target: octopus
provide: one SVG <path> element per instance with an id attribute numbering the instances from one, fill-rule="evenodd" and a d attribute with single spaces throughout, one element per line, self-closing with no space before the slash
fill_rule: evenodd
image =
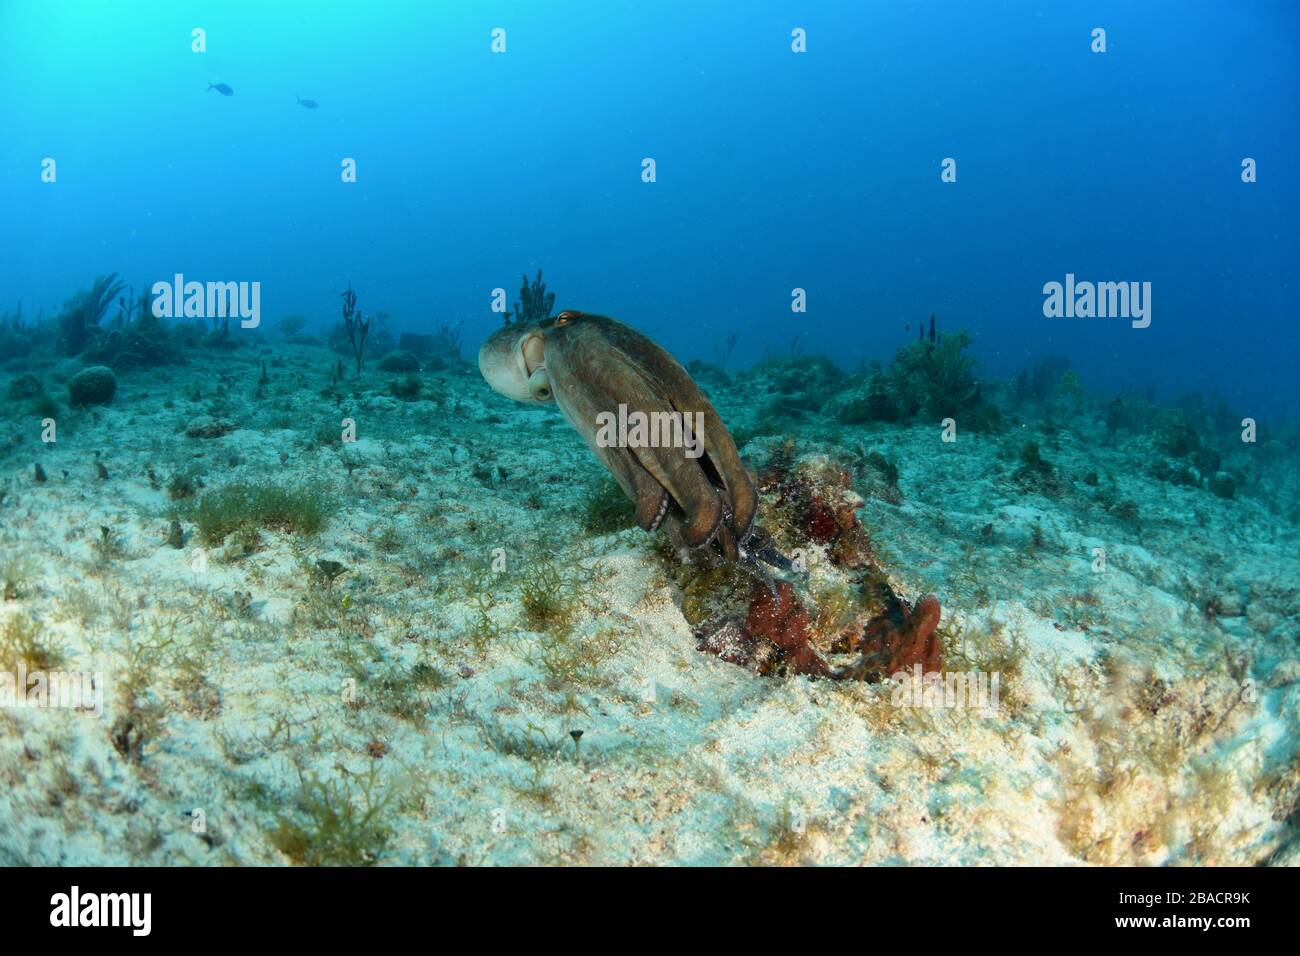
<path id="1" fill-rule="evenodd" d="M 636 523 L 647 532 L 664 531 L 683 557 L 736 562 L 757 578 L 745 618 L 711 621 L 697 633 L 701 648 L 735 664 L 753 665 L 762 647 L 774 647 L 786 671 L 814 678 L 857 679 L 923 664 L 928 670 L 941 668 L 941 649 L 935 632 L 940 616 L 938 601 L 931 595 L 911 608 L 888 590 L 887 611 L 844 639 L 845 649 L 858 655 L 852 665 L 833 668 L 811 642 L 810 618 L 788 580 L 775 580 L 772 571 L 803 576 L 774 546 L 771 537 L 757 522 L 759 499 L 756 476 L 743 464 L 733 438 L 715 409 L 688 373 L 668 352 L 638 331 L 609 317 L 568 310 L 540 320 L 507 322 L 484 342 L 478 356 L 480 372 L 494 392 L 533 406 L 555 404 L 635 506 Z M 857 518 L 841 508 L 819 539 L 856 530 Z M 853 546 L 835 550 L 833 560 L 861 563 L 866 560 Z"/>
<path id="2" fill-rule="evenodd" d="M 764 565 L 789 573 L 793 564 L 776 550 L 769 535 L 757 525 L 758 499 L 754 475 L 743 463 L 732 436 L 715 409 L 685 369 L 667 351 L 641 333 L 609 317 L 568 310 L 540 320 L 509 322 L 483 342 L 478 358 L 481 374 L 493 390 L 516 401 L 538 405 L 555 404 L 635 506 L 636 523 L 649 533 L 664 529 L 675 546 L 691 554 L 710 553 L 750 568 L 771 586 L 771 576 Z"/>

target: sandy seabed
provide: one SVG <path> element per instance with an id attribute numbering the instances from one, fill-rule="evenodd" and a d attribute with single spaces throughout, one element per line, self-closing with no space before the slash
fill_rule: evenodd
<path id="1" fill-rule="evenodd" d="M 772 427 L 761 412 L 781 398 L 762 370 L 700 379 L 756 465 L 789 439 L 794 455 L 854 463 L 873 450 L 898 466 L 898 501 L 862 492 L 860 519 L 901 594 L 939 596 L 948 664 L 999 674 L 997 708 L 900 706 L 891 684 L 760 675 L 698 650 L 680 577 L 654 538 L 637 529 L 592 532 L 587 498 L 605 474 L 554 408 L 523 408 L 491 394 L 470 364 L 419 375 L 420 398 L 393 395 L 396 376 L 373 369 L 335 381 L 336 358 L 322 347 L 276 343 L 199 356 L 184 367 L 122 373 L 113 403 L 57 415 L 57 442 L 41 442 L 41 418 L 10 402 L 0 467 L 6 653 L 101 675 L 102 716 L 55 708 L 0 709 L 0 862 L 8 864 L 1238 864 L 1295 862 L 1300 700 L 1300 533 L 1277 502 L 1242 494 L 1232 500 L 1149 477 L 1150 436 L 1110 431 L 1087 409 L 1052 427 L 1037 413 L 1001 432 L 942 441 L 939 425 L 843 425 L 818 408 Z M 241 485 L 318 491 L 325 507 L 318 528 L 276 522 L 205 541 L 200 504 L 219 488 Z M 1065 482 L 1057 495 L 1031 494 L 1013 484 L 1014 448 L 1032 438 Z M 848 583 L 824 550 L 810 549 L 804 595 L 814 609 Z M 564 627 L 541 626 L 529 603 L 540 589 L 559 601 Z M 49 363 L 35 371 L 56 395 L 77 364 Z M 1092 485 L 1137 506 L 1137 518 L 1098 507 Z M 355 422 L 356 442 L 340 442 L 345 418 Z"/>

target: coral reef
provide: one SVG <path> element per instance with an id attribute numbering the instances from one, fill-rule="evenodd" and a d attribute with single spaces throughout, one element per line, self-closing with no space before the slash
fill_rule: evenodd
<path id="1" fill-rule="evenodd" d="M 940 672 L 943 668 L 942 646 L 936 633 L 941 617 L 940 604 L 934 595 L 926 595 L 909 610 L 895 598 L 891 600 L 889 610 L 869 621 L 860 635 L 853 635 L 848 642 L 848 649 L 860 654 L 860 660 L 853 665 L 852 671 L 864 675 L 874 674 L 882 678 L 919 667 L 923 674 Z"/>
<path id="2" fill-rule="evenodd" d="M 547 291 L 546 286 L 542 278 L 542 270 L 539 268 L 531 285 L 525 273 L 522 277 L 519 298 L 514 305 L 513 312 L 504 313 L 504 320 L 508 325 L 512 322 L 532 322 L 547 318 L 551 315 L 556 297 L 555 293 Z"/>
<path id="3" fill-rule="evenodd" d="M 944 657 L 936 631 L 941 617 L 938 599 L 928 595 L 911 608 L 891 587 L 857 515 L 865 500 L 852 489 L 850 470 L 821 454 L 797 454 L 792 442 L 778 444 L 758 478 L 765 502 L 763 518 L 783 546 L 800 559 L 822 548 L 831 566 L 846 578 L 844 589 L 825 591 L 811 613 L 800 594 L 785 579 L 748 588 L 743 618 L 736 609 L 739 602 L 733 579 L 713 568 L 692 575 L 684 585 L 683 614 L 692 625 L 698 649 L 766 675 L 787 674 L 836 679 L 880 680 L 919 664 L 925 673 L 941 671 Z M 888 465 L 877 452 L 872 468 Z M 827 654 L 852 655 L 837 664 Z M 896 486 L 896 468 L 888 486 Z"/>
<path id="4" fill-rule="evenodd" d="M 227 434 L 234 430 L 238 426 L 232 421 L 208 415 L 202 415 L 190 420 L 185 427 L 184 434 L 189 438 L 210 439 L 217 438 Z"/>
<path id="5" fill-rule="evenodd" d="M 415 374 L 408 372 L 404 376 L 389 383 L 389 393 L 403 401 L 416 401 L 423 395 L 424 389 L 420 380 Z"/>
<path id="6" fill-rule="evenodd" d="M 917 340 L 899 348 L 886 370 L 874 363 L 852 379 L 850 386 L 826 403 L 833 415 L 843 424 L 894 423 L 926 418 L 935 421 L 949 417 L 959 418 L 965 426 L 978 430 L 994 429 L 1000 425 L 1001 415 L 997 406 L 988 400 L 973 372 L 975 360 L 965 352 L 971 342 L 970 334 L 963 330 L 953 333 L 937 333 L 935 316 L 931 316 L 929 337 L 922 331 Z"/>
<path id="7" fill-rule="evenodd" d="M 939 335 L 937 340 L 924 340 L 901 348 L 891 363 L 887 375 L 902 418 L 910 418 L 923 412 L 934 418 L 955 415 L 979 400 L 979 385 L 971 372 L 975 360 L 962 353 L 970 343 L 969 333 L 963 331 Z"/>
<path id="8" fill-rule="evenodd" d="M 29 354 L 37 345 L 41 337 L 42 329 L 39 321 L 34 324 L 29 322 L 23 317 L 21 300 L 14 311 L 0 314 L 0 359 L 9 361 L 21 359 Z"/>
<path id="9" fill-rule="evenodd" d="M 120 293 L 125 286 L 115 273 L 97 277 L 88 289 L 80 291 L 65 304 L 63 313 L 59 319 L 62 353 L 69 356 L 80 355 L 87 345 L 92 331 L 98 328 L 111 303 Z"/>
<path id="10" fill-rule="evenodd" d="M 412 352 L 400 350 L 387 353 L 379 362 L 379 368 L 384 371 L 399 373 L 411 373 L 420 371 L 421 364 L 418 356 Z"/>
<path id="11" fill-rule="evenodd" d="M 1034 364 L 1032 368 L 1024 369 L 1018 374 L 1011 384 L 1009 395 L 1013 403 L 1018 405 L 1028 401 L 1043 401 L 1053 394 L 1067 374 L 1071 371 L 1071 362 L 1067 356 L 1054 355 L 1045 357 Z"/>
<path id="12" fill-rule="evenodd" d="M 1043 458 L 1038 443 L 1030 441 L 1023 444 L 1018 453 L 1019 465 L 1011 478 L 1020 489 L 1049 497 L 1059 497 L 1068 488 L 1068 483 L 1061 477 L 1057 468 Z"/>
<path id="13" fill-rule="evenodd" d="M 91 366 L 80 371 L 71 378 L 68 383 L 69 400 L 73 406 L 104 405 L 112 401 L 117 389 L 117 379 L 112 369 L 104 366 Z"/>
<path id="14" fill-rule="evenodd" d="M 793 444 L 786 442 L 779 447 L 759 474 L 758 486 L 774 513 L 772 531 L 780 538 L 826 546 L 831 560 L 842 567 L 856 569 L 868 565 L 872 559 L 870 542 L 862 527 L 857 515 L 865 500 L 852 489 L 852 477 L 848 469 L 821 455 L 805 456 L 796 460 Z"/>
<path id="15" fill-rule="evenodd" d="M 17 376 L 11 380 L 7 389 L 7 397 L 13 401 L 20 401 L 33 398 L 44 394 L 44 387 L 39 379 L 35 375 L 28 373 Z"/>
<path id="16" fill-rule="evenodd" d="M 342 295 L 342 321 L 355 361 L 355 371 L 358 376 L 362 370 L 366 340 L 371 328 L 371 319 L 364 316 L 357 308 L 357 297 L 350 284 Z"/>
<path id="17" fill-rule="evenodd" d="M 757 586 L 750 601 L 745 621 L 745 631 L 755 640 L 764 640 L 779 649 L 787 673 L 814 677 L 830 675 L 830 669 L 812 645 L 808 612 L 795 597 L 793 589 L 787 581 L 777 581 L 774 589 L 761 585 Z"/>
<path id="18" fill-rule="evenodd" d="M 185 364 L 186 358 L 173 341 L 171 330 L 154 316 L 147 291 L 139 297 L 128 310 L 125 300 L 115 326 L 93 340 L 85 350 L 83 357 L 85 361 L 104 365 L 120 370 Z"/>

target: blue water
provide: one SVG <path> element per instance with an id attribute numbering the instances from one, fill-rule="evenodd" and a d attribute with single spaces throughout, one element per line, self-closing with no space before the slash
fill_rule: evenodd
<path id="1" fill-rule="evenodd" d="M 942 329 L 968 328 L 985 372 L 1008 375 L 1048 354 L 1069 355 L 1086 388 L 1216 392 L 1247 414 L 1300 409 L 1300 223 L 1299 149 L 1300 7 L 1293 3 L 498 3 L 119 3 L 4 0 L 0 4 L 0 307 L 49 316 L 94 274 L 115 271 L 138 290 L 170 277 L 261 282 L 263 319 L 302 312 L 314 328 L 337 320 L 339 291 L 351 281 L 364 308 L 388 312 L 399 331 L 463 319 L 470 348 L 500 322 L 489 309 L 496 286 L 515 294 L 521 271 L 543 267 L 558 307 L 610 314 L 649 332 L 682 358 L 711 357 L 719 340 L 743 330 L 731 363 L 750 363 L 772 349 L 830 353 L 843 366 L 891 355 L 933 311 Z M 1045 319 L 1041 287 L 1065 278 L 1152 283 L 1152 325 L 1136 330 L 1124 319 Z M 358 182 L 340 182 L 342 158 L 357 160 Z M 793 288 L 807 289 L 807 313 L 790 311 Z M 207 53 L 191 52 L 192 28 L 207 30 Z M 1242 158 L 1257 161 L 1258 182 L 1241 182 Z M 957 182 L 940 182 L 943 158 L 957 160 Z M 807 30 L 807 53 L 791 52 L 793 28 Z M 57 182 L 40 181 L 43 158 L 57 160 Z M 1107 52 L 1091 52 L 1093 27 L 1106 29 Z M 506 53 L 490 51 L 495 27 L 506 29 Z M 657 182 L 641 182 L 643 158 L 655 159 Z M 234 88 L 230 98 L 205 89 L 220 81 Z"/>

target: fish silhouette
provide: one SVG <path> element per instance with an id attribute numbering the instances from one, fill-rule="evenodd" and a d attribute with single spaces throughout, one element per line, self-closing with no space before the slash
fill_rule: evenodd
<path id="1" fill-rule="evenodd" d="M 233 90 L 228 84 L 224 83 L 213 84 L 209 83 L 206 91 L 215 89 L 219 93 L 224 96 L 233 96 Z"/>
<path id="2" fill-rule="evenodd" d="M 316 101 L 311 99 L 304 99 L 296 97 L 297 103 L 305 108 L 314 110 L 318 108 L 320 104 Z"/>

